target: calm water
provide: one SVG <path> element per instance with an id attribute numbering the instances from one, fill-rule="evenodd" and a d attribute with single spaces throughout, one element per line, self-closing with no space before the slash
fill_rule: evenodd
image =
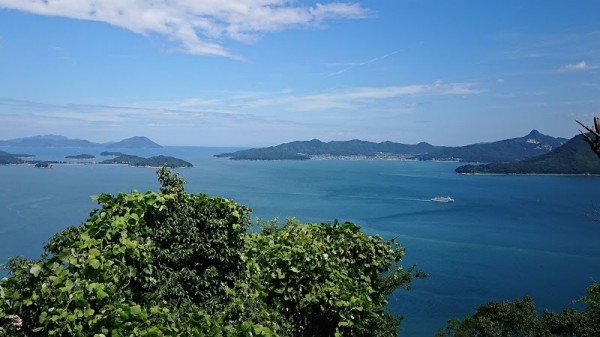
<path id="1" fill-rule="evenodd" d="M 408 249 L 404 265 L 416 264 L 431 275 L 427 279 L 414 281 L 412 292 L 399 291 L 392 295 L 390 305 L 393 312 L 405 314 L 402 336 L 430 336 L 450 318 L 464 316 L 489 300 L 512 299 L 526 295 L 532 296 L 540 308 L 560 310 L 582 295 L 593 280 L 600 280 L 600 223 L 593 221 L 595 209 L 600 209 L 600 202 L 594 202 L 600 183 L 600 177 L 532 176 L 463 176 L 452 173 L 457 163 L 377 161 L 305 161 L 247 162 L 213 158 L 211 154 L 225 152 L 230 149 L 179 148 L 122 152 L 142 155 L 167 154 L 191 161 L 196 167 L 178 171 L 187 181 L 187 191 L 229 197 L 252 208 L 254 216 L 264 219 L 296 217 L 303 221 L 348 220 L 362 225 L 365 231 L 388 238 L 396 237 Z M 51 170 L 0 165 L 0 262 L 14 255 L 39 256 L 43 242 L 56 232 L 68 226 L 81 223 L 95 206 L 88 196 L 106 192 L 157 189 L 155 170 L 114 166 L 58 166 Z M 67 155 L 86 153 L 97 154 L 103 150 L 57 149 L 3 149 L 8 151 L 37 154 L 44 159 L 59 159 Z M 438 195 L 450 195 L 457 201 L 453 204 L 434 203 L 427 200 Z"/>

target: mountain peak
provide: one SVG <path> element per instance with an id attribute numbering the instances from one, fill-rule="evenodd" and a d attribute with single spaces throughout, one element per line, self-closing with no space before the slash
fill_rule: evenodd
<path id="1" fill-rule="evenodd" d="M 130 138 L 124 139 L 118 142 L 108 145 L 108 147 L 113 148 L 158 148 L 163 147 L 158 144 L 143 136 L 135 136 Z"/>
<path id="2" fill-rule="evenodd" d="M 542 134 L 538 131 L 539 130 L 534 129 L 527 135 L 530 136 L 538 136 Z"/>

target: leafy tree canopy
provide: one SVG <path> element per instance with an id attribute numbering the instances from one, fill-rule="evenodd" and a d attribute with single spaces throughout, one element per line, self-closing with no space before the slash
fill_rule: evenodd
<path id="1" fill-rule="evenodd" d="M 463 319 L 453 319 L 448 321 L 448 326 L 438 332 L 436 337 L 467 337 L 476 336 L 499 337 L 524 337 L 528 336 L 561 337 L 573 336 L 588 337 L 600 336 L 600 282 L 595 282 L 588 289 L 587 295 L 579 300 L 588 306 L 583 312 L 572 309 L 567 309 L 559 313 L 547 311 L 538 317 L 533 299 L 526 297 L 514 301 L 492 302 L 478 308 L 474 314 Z"/>

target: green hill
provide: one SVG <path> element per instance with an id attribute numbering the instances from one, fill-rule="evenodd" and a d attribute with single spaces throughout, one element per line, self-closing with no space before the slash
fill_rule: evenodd
<path id="1" fill-rule="evenodd" d="M 89 159 L 93 159 L 97 158 L 93 155 L 87 154 L 80 154 L 76 155 L 70 155 L 65 157 L 65 158 L 70 159 L 85 159 L 83 160 Z"/>
<path id="2" fill-rule="evenodd" d="M 487 174 L 600 174 L 600 161 L 595 154 L 589 147 L 581 135 L 577 135 L 560 147 L 548 153 L 532 158 L 512 163 L 493 163 L 482 165 L 467 165 L 456 168 L 456 172 L 470 174 L 482 173 Z"/>
<path id="3" fill-rule="evenodd" d="M 127 138 L 115 143 L 109 144 L 105 147 L 112 148 L 161 148 L 162 146 L 152 141 L 146 137 L 140 136 L 134 136 L 136 137 Z"/>
<path id="4" fill-rule="evenodd" d="M 532 130 L 529 134 L 523 137 L 508 139 L 495 142 L 474 144 L 460 147 L 448 147 L 436 152 L 428 153 L 417 156 L 421 160 L 456 160 L 464 162 L 512 162 L 534 157 L 547 153 L 559 147 L 567 141 L 567 139 L 548 136 L 541 133 L 536 130 Z"/>
<path id="5" fill-rule="evenodd" d="M 26 162 L 25 161 L 15 155 L 8 153 L 4 151 L 0 151 L 0 165 L 18 164 L 22 164 Z"/>
<path id="6" fill-rule="evenodd" d="M 413 156 L 419 154 L 430 152 L 441 148 L 423 142 L 418 144 L 413 145 L 389 142 L 377 143 L 359 140 L 323 142 L 316 139 L 309 141 L 297 141 L 264 148 L 257 148 L 228 153 L 219 154 L 215 157 L 226 157 L 236 160 L 308 160 L 313 156 L 327 155 L 336 157 L 347 156 L 360 156 L 373 157 L 384 154 L 403 156 Z"/>
<path id="7" fill-rule="evenodd" d="M 105 160 L 99 163 L 102 164 L 124 164 L 132 166 L 143 167 L 161 167 L 165 165 L 168 167 L 173 168 L 192 167 L 192 164 L 184 160 L 169 156 L 162 156 L 162 155 L 145 158 L 133 155 L 128 155 L 124 154 L 115 158 Z"/>

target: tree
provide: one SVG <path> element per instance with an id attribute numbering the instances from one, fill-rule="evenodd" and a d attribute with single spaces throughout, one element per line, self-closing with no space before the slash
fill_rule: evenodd
<path id="1" fill-rule="evenodd" d="M 399 320 L 385 312 L 385 296 L 398 286 L 408 287 L 409 281 L 423 275 L 412 268 L 405 272 L 398 264 L 405 251 L 398 244 L 363 234 L 354 224 L 302 224 L 290 222 L 282 228 L 271 226 L 268 230 L 250 232 L 249 209 L 225 198 L 185 193 L 183 179 L 163 167 L 159 172 L 160 192 L 103 194 L 95 198 L 100 205 L 80 227 L 69 227 L 49 240 L 40 259 L 11 258 L 7 266 L 10 276 L 0 281 L 0 336 L 32 337 L 43 336 L 283 336 L 309 335 L 314 332 L 324 335 L 395 336 Z"/>
<path id="2" fill-rule="evenodd" d="M 574 336 L 587 337 L 600 336 L 600 283 L 596 282 L 589 287 L 587 295 L 578 301 L 586 304 L 587 308 L 583 311 L 568 309 L 558 313 L 546 311 L 539 317 L 536 311 L 535 304 L 531 298 L 526 297 L 513 301 L 491 302 L 478 308 L 474 314 L 461 320 L 457 319 L 449 320 L 448 325 L 437 333 L 435 337 L 466 337 L 475 336 L 498 337 L 527 337 L 531 336 L 550 337 Z"/>
<path id="3" fill-rule="evenodd" d="M 575 121 L 578 123 L 589 132 L 591 133 L 591 137 L 582 132 L 581 133 L 585 140 L 590 146 L 595 153 L 600 157 L 600 117 L 594 117 L 594 129 L 591 128 L 578 121 Z"/>

